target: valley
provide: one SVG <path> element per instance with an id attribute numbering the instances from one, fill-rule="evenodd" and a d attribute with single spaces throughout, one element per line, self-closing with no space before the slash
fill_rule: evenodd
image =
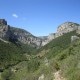
<path id="1" fill-rule="evenodd" d="M 80 24 L 75 23 L 71 22 L 67 22 L 62 24 L 58 27 L 57 32 L 53 33 L 52 32 L 49 36 L 43 37 L 37 37 L 33 35 L 29 32 L 22 29 L 12 27 L 9 25 L 8 25 L 6 20 L 2 19 L 0 21 L 0 80 L 80 80 L 80 28 L 79 30 Z"/>

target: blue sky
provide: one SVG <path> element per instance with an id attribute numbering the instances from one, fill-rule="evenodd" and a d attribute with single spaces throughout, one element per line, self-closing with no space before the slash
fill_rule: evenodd
<path id="1" fill-rule="evenodd" d="M 56 32 L 58 26 L 63 23 L 67 21 L 75 22 L 80 23 L 80 0 L 0 0 L 0 18 L 2 18 L 6 19 L 11 26 L 13 26 L 24 29 L 32 33 L 33 35 L 38 36 L 45 36 L 49 34 L 49 33 L 53 33 Z"/>

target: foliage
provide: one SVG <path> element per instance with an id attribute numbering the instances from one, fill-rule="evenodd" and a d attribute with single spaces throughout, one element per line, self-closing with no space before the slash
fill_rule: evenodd
<path id="1" fill-rule="evenodd" d="M 61 75 L 62 75 L 68 80 L 80 80 L 80 40 L 76 40 L 75 42 L 71 42 L 71 36 L 77 35 L 75 31 L 74 31 L 67 33 L 53 40 L 49 43 L 43 47 L 36 51 L 36 49 L 31 47 L 32 46 L 24 45 L 23 44 L 17 45 L 12 43 L 6 44 L 2 42 L 0 42 L 0 62 L 1 66 L 0 66 L 3 70 L 3 67 L 9 66 L 10 67 L 8 68 L 2 72 L 2 76 L 4 79 L 15 80 L 38 80 L 39 77 L 43 74 L 44 74 L 45 78 L 44 80 L 53 80 L 53 73 L 57 70 L 61 70 Z M 8 69 L 11 68 L 18 70 L 16 72 L 12 72 Z M 41 55 L 41 54 L 44 56 L 36 56 L 38 55 L 38 52 Z M 28 54 L 27 57 L 28 57 L 28 61 L 25 55 L 23 54 Z M 45 59 L 47 59 L 47 61 L 48 65 L 46 65 Z M 37 55 L 31 55 L 33 54 L 37 54 Z"/>

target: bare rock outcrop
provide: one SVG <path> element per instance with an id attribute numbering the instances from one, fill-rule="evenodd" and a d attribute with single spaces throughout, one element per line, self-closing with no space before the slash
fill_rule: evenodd
<path id="1" fill-rule="evenodd" d="M 79 39 L 79 37 L 75 35 L 73 36 L 71 36 L 71 42 L 72 42 Z"/>
<path id="2" fill-rule="evenodd" d="M 4 19 L 0 19 L 0 24 L 3 25 L 7 25 L 7 21 Z"/>
<path id="3" fill-rule="evenodd" d="M 59 36 L 64 34 L 78 29 L 79 25 L 79 24 L 71 22 L 66 22 L 64 23 L 58 27 L 57 32 Z"/>

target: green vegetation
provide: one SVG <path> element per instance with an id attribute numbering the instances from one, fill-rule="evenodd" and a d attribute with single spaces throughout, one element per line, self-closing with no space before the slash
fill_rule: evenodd
<path id="1" fill-rule="evenodd" d="M 8 68 L 9 67 L 15 65 L 20 62 L 26 60 L 27 60 L 25 55 L 23 54 L 31 54 L 32 52 L 33 50 L 34 52 L 34 48 L 33 48 L 28 45 L 18 44 L 19 45 L 9 42 L 11 43 L 5 43 L 1 41 L 0 42 L 0 69 Z"/>
<path id="2" fill-rule="evenodd" d="M 64 35 L 57 38 L 53 40 L 48 44 L 43 47 L 39 50 L 37 51 L 42 54 L 44 54 L 41 52 L 45 50 L 45 53 L 42 57 L 42 58 L 47 57 L 49 60 L 51 64 L 49 65 L 54 67 L 53 68 L 52 71 L 55 72 L 57 70 L 61 70 L 63 76 L 68 80 L 80 80 L 80 40 L 76 40 L 75 42 L 71 42 L 71 36 L 75 35 L 80 36 L 80 35 L 76 34 L 76 32 L 75 31 L 65 34 Z M 46 51 L 49 50 L 49 52 Z"/>
<path id="3" fill-rule="evenodd" d="M 71 36 L 77 35 L 76 32 L 77 31 L 73 31 L 66 34 L 64 34 L 64 35 L 57 38 L 53 40 L 49 43 L 43 47 L 39 50 L 38 49 L 38 53 L 39 53 L 44 50 L 45 50 L 49 50 L 50 51 L 46 53 L 46 51 L 45 52 L 46 54 L 45 55 L 46 57 L 50 59 L 52 56 L 52 58 L 57 55 L 59 54 L 57 53 L 59 53 L 67 48 L 68 48 L 71 43 Z"/>
<path id="4" fill-rule="evenodd" d="M 5 43 L 1 41 L 0 42 L 0 62 L 1 66 L 0 67 L 4 68 L 5 66 L 6 68 L 10 65 L 14 65 L 13 64 L 17 63 L 17 62 L 22 60 L 22 57 L 24 59 L 21 54 L 22 54 L 22 50 L 21 52 L 20 48 L 18 48 L 15 44 L 11 43 Z"/>
<path id="5" fill-rule="evenodd" d="M 31 47 L 32 46 L 20 44 L 19 45 L 11 43 L 5 43 L 0 41 L 0 67 L 1 77 L 2 79 L 0 80 L 38 80 L 38 78 L 42 75 L 44 76 L 44 80 L 53 80 L 54 78 L 53 72 L 54 73 L 59 70 L 61 70 L 61 75 L 67 79 L 65 80 L 80 80 L 80 39 L 73 42 L 71 42 L 71 36 L 77 35 L 80 36 L 80 35 L 76 34 L 76 31 L 72 31 L 72 32 L 67 33 L 53 40 L 49 43 L 43 47 L 41 48 L 36 51 L 36 49 Z M 3 71 L 1 70 L 4 69 Z M 33 55 L 34 54 L 36 55 Z"/>

